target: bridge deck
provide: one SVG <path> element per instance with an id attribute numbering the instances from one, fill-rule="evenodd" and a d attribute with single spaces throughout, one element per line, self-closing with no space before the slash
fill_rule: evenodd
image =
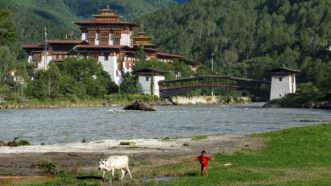
<path id="1" fill-rule="evenodd" d="M 262 85 L 270 86 L 270 82 L 263 80 L 257 80 L 241 78 L 226 76 L 200 76 L 196 77 L 186 78 L 175 80 L 160 81 L 159 83 L 161 96 L 174 95 L 178 93 L 183 93 L 191 91 L 192 89 L 203 88 L 220 88 L 236 90 L 260 90 Z"/>

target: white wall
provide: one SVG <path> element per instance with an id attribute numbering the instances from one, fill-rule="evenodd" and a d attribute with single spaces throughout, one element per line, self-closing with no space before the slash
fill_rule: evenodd
<path id="1" fill-rule="evenodd" d="M 99 55 L 98 60 L 101 64 L 103 67 L 104 71 L 108 72 L 111 77 L 112 81 L 117 85 L 120 85 L 122 78 L 121 72 L 119 71 L 118 66 L 118 62 L 117 64 L 118 58 L 117 56 L 109 56 L 107 61 L 105 58 L 105 56 L 100 56 Z"/>
<path id="2" fill-rule="evenodd" d="M 151 89 L 152 77 L 150 76 L 146 76 L 140 75 L 138 78 L 138 85 L 141 89 L 141 92 L 139 92 L 143 94 L 150 95 L 151 93 Z M 165 77 L 163 76 L 154 76 L 154 80 L 153 93 L 154 95 L 159 97 L 160 95 L 159 81 L 161 81 L 165 80 Z"/>
<path id="3" fill-rule="evenodd" d="M 49 55 L 46 57 L 46 61 L 45 59 L 45 55 L 42 55 L 41 60 L 40 62 L 37 62 L 37 70 L 46 70 L 48 67 L 49 63 L 54 59 L 51 58 L 53 57 Z"/>
<path id="4" fill-rule="evenodd" d="M 28 58 L 28 63 L 32 64 L 30 63 L 34 62 L 31 60 L 33 59 L 32 55 L 29 55 Z"/>
<path id="5" fill-rule="evenodd" d="M 87 40 L 87 33 L 82 33 L 81 36 L 81 40 L 83 41 Z"/>
<path id="6" fill-rule="evenodd" d="M 120 45 L 132 47 L 131 37 L 131 33 L 127 34 L 128 33 L 123 33 L 121 34 Z"/>
<path id="7" fill-rule="evenodd" d="M 97 47 L 100 43 L 100 34 L 98 33 L 96 33 L 95 38 L 95 45 L 97 45 Z"/>
<path id="8" fill-rule="evenodd" d="M 112 46 L 114 45 L 113 38 L 112 40 L 112 35 L 113 34 L 109 33 L 109 45 Z"/>
<path id="9" fill-rule="evenodd" d="M 184 105 L 207 104 L 216 104 L 221 103 L 220 97 L 214 96 L 194 96 L 190 97 L 186 96 L 174 96 L 176 97 L 171 97 L 172 102 L 173 102 L 179 105 Z"/>
<path id="10" fill-rule="evenodd" d="M 296 93 L 296 75 L 294 75 L 296 74 L 292 75 L 293 81 L 292 85 L 293 87 L 293 92 L 291 93 Z"/>
<path id="11" fill-rule="evenodd" d="M 128 59 L 128 57 L 124 57 L 124 61 L 127 61 L 122 63 L 122 67 L 124 74 L 128 73 L 132 73 L 133 71 L 132 66 L 133 68 L 133 64 L 129 65 L 126 64 L 130 63 Z"/>
<path id="12" fill-rule="evenodd" d="M 278 99 L 282 98 L 288 94 L 295 93 L 296 91 L 296 79 L 295 74 L 291 74 L 293 75 L 283 76 L 272 76 L 271 85 L 270 100 Z"/>

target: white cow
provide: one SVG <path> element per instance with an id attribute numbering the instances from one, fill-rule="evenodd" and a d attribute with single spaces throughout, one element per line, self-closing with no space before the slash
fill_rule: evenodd
<path id="1" fill-rule="evenodd" d="M 121 176 L 120 178 L 122 181 L 125 176 L 127 172 L 132 180 L 132 175 L 129 168 L 129 160 L 128 156 L 110 156 L 108 159 L 104 160 L 100 160 L 99 165 L 99 170 L 103 172 L 103 179 L 105 176 L 106 172 L 112 172 L 112 179 L 114 179 L 115 171 L 117 169 L 121 170 L 122 175 Z"/>

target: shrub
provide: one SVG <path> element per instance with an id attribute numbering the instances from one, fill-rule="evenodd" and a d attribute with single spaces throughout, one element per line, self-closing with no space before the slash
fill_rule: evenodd
<path id="1" fill-rule="evenodd" d="M 52 175 L 56 175 L 58 172 L 56 166 L 56 165 L 49 161 L 44 161 L 40 163 L 37 166 L 44 171 L 44 173 Z"/>
<path id="2" fill-rule="evenodd" d="M 13 147 L 24 146 L 32 145 L 31 144 L 29 141 L 22 139 L 21 140 L 17 137 L 15 138 L 11 141 L 10 140 L 7 144 L 7 146 Z"/>

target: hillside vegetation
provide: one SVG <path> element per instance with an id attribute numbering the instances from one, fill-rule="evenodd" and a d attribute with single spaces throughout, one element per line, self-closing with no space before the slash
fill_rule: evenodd
<path id="1" fill-rule="evenodd" d="M 256 0 L 252 1 L 242 0 L 229 1 L 225 0 L 193 0 L 186 4 L 172 9 L 164 10 L 143 18 L 147 29 L 158 43 L 169 51 L 177 52 L 195 59 L 201 62 L 210 68 L 212 55 L 214 55 L 217 73 L 259 79 L 268 78 L 267 71 L 274 67 L 284 66 L 303 70 L 298 78 L 300 82 L 312 82 L 312 89 L 322 92 L 321 98 L 331 93 L 331 63 L 329 47 L 331 43 L 331 0 Z"/>
<path id="2" fill-rule="evenodd" d="M 171 0 L 134 0 L 136 1 L 128 0 L 0 0 L 0 9 L 10 11 L 12 19 L 16 22 L 18 40 L 20 43 L 40 41 L 42 39 L 44 27 L 47 26 L 48 28 L 50 38 L 64 38 L 67 33 L 72 32 L 77 32 L 78 28 L 72 22 L 83 17 L 89 17 L 97 13 L 98 9 L 107 7 L 108 5 L 119 12 L 123 16 L 127 19 L 133 19 L 153 12 L 159 9 L 173 4 L 175 2 Z"/>

